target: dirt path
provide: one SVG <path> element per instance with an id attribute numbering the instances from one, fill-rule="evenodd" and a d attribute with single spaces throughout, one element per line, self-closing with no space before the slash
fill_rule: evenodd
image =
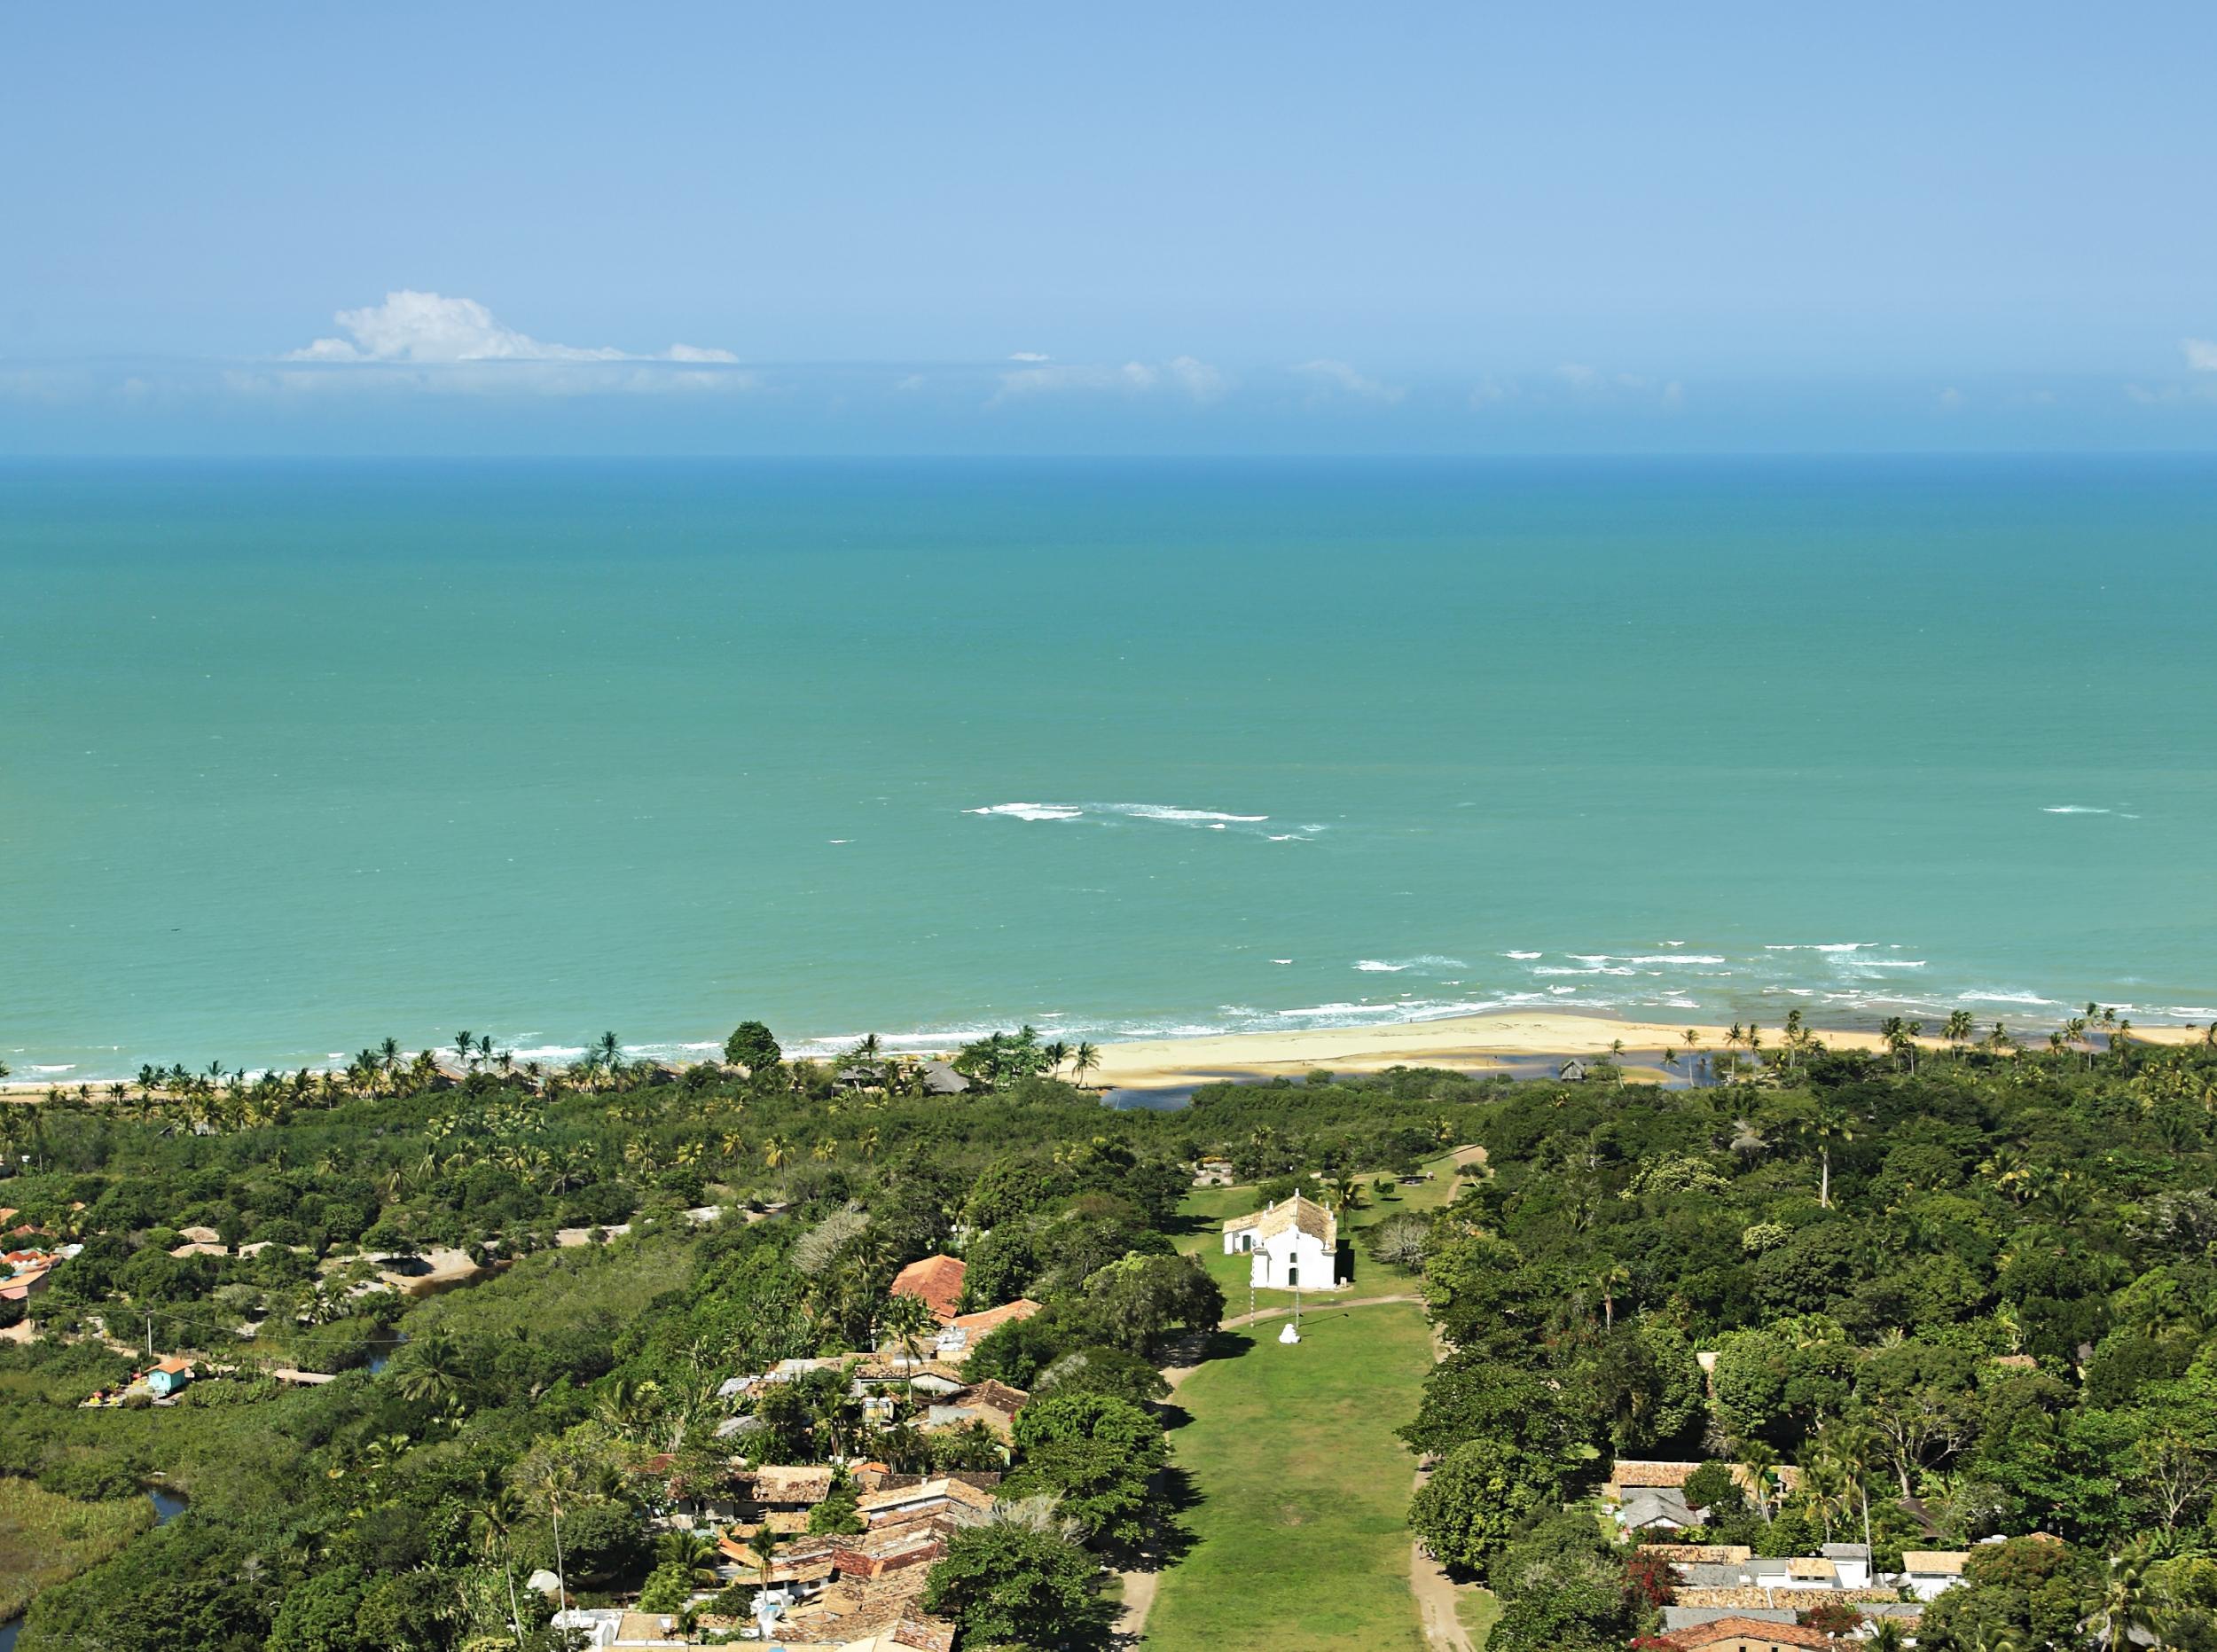
<path id="1" fill-rule="evenodd" d="M 1111 1629 L 1112 1644 L 1125 1648 L 1134 1648 L 1141 1639 L 1156 1594 L 1160 1567 L 1150 1565 L 1147 1569 L 1121 1571 L 1122 1596 L 1118 1615 Z M 1206 1338 L 1189 1338 L 1174 1347 L 1159 1372 L 1173 1394 L 1206 1360 Z M 1421 1304 L 1421 1296 L 1401 1294 L 1326 1303 L 1310 1311 L 1344 1310 L 1385 1304 Z M 1219 1328 L 1230 1331 L 1258 1321 L 1290 1316 L 1290 1307 L 1275 1307 L 1224 1320 Z M 1447 1623 L 1454 1623 L 1452 1590 L 1447 1598 Z M 1455 1652 L 1470 1652 L 1467 1639 L 1454 1644 Z"/>
<path id="2" fill-rule="evenodd" d="M 1443 1567 L 1425 1553 L 1420 1539 L 1411 1538 L 1411 1588 L 1416 1601 L 1424 1633 L 1434 1652 L 1476 1652 L 1476 1648 L 1461 1623 L 1457 1606 L 1463 1592 L 1452 1582 Z M 1435 1362 L 1445 1358 L 1449 1348 L 1435 1324 L 1432 1338 Z M 1420 1466 L 1414 1478 L 1413 1491 L 1422 1487 L 1430 1473 Z M 1484 1148 L 1465 1149 L 1484 1159 Z"/>

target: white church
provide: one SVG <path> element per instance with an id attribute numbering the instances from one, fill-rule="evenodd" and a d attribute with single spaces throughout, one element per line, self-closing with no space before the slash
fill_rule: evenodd
<path id="1" fill-rule="evenodd" d="M 1250 1283 L 1257 1288 L 1311 1290 L 1339 1288 L 1344 1282 L 1337 1277 L 1336 1218 L 1328 1209 L 1297 1193 L 1291 1198 L 1273 1202 L 1261 1211 L 1227 1220 L 1224 1232 L 1225 1252 L 1250 1256 Z"/>

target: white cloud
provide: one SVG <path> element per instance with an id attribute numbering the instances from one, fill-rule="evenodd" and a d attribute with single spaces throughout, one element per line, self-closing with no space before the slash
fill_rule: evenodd
<path id="1" fill-rule="evenodd" d="M 1332 359 L 1319 359 L 1294 365 L 1291 371 L 1316 380 L 1325 392 L 1339 394 L 1390 406 L 1401 401 L 1406 392 L 1403 387 L 1392 386 L 1362 373 L 1348 363 Z"/>
<path id="2" fill-rule="evenodd" d="M 1520 395 L 1520 386 L 1513 380 L 1500 380 L 1489 376 L 1478 383 L 1469 393 L 1469 404 L 1473 410 L 1482 410 L 1501 404 Z"/>
<path id="3" fill-rule="evenodd" d="M 1049 362 L 1053 358 L 1047 354 L 1033 351 L 1019 351 L 1011 354 L 1008 359 L 1013 362 L 1036 364 Z"/>
<path id="4" fill-rule="evenodd" d="M 1967 399 L 1959 388 L 1949 387 L 1939 393 L 1937 399 L 1939 409 L 1944 412 L 1952 413 L 1961 411 L 1966 403 Z"/>
<path id="5" fill-rule="evenodd" d="M 1198 404 L 1218 398 L 1226 390 L 1226 379 L 1218 369 L 1195 358 L 1181 356 L 1160 366 L 1133 360 L 1118 366 L 1087 364 L 1031 365 L 1002 373 L 992 403 L 1066 394 L 1108 394 L 1141 395 L 1165 388 L 1179 391 Z"/>
<path id="6" fill-rule="evenodd" d="M 2192 371 L 2217 372 L 2217 341 L 2191 338 L 2182 341 L 2182 348 L 2187 366 Z"/>
<path id="7" fill-rule="evenodd" d="M 1166 371 L 1174 382 L 1197 402 L 1210 402 L 1222 395 L 1227 388 L 1226 377 L 1218 369 L 1188 356 L 1180 356 L 1167 364 Z"/>
<path id="8" fill-rule="evenodd" d="M 1578 364 L 1563 364 L 1556 369 L 1557 376 L 1576 389 L 1587 389 L 1598 386 L 1602 380 L 1602 374 L 1593 366 Z"/>
<path id="9" fill-rule="evenodd" d="M 333 318 L 350 339 L 324 336 L 283 358 L 304 363 L 435 365 L 496 362 L 571 364 L 657 361 L 703 365 L 734 364 L 738 358 L 728 351 L 678 343 L 658 354 L 638 354 L 610 348 L 582 348 L 542 341 L 500 324 L 486 307 L 475 301 L 404 289 L 388 293 L 381 304 L 339 311 Z"/>

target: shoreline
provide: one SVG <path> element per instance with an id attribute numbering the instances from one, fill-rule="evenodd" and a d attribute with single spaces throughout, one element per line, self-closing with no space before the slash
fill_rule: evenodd
<path id="1" fill-rule="evenodd" d="M 1727 1028 L 1696 1022 L 1672 1023 L 1560 1011 L 1498 1013 L 1372 1027 L 1227 1034 L 1101 1045 L 1094 1081 L 1104 1087 L 1137 1090 L 1179 1088 L 1226 1079 L 1265 1080 L 1317 1069 L 1371 1074 L 1396 1065 L 1485 1068 L 1554 1057 L 1606 1055 L 1614 1041 L 1622 1039 L 1627 1066 L 1653 1067 L 1666 1048 L 1686 1059 L 1685 1032 L 1695 1030 L 1704 1054 L 1724 1053 Z M 1811 1037 L 1835 1049 L 1883 1052 L 1886 1043 L 1876 1030 L 1811 1027 Z M 2199 1027 L 2134 1028 L 2135 1042 L 2175 1045 L 2201 1041 Z M 1946 1051 L 1947 1041 L 1928 1034 L 1915 1041 L 1923 1051 Z M 1766 1049 L 1777 1048 L 1779 1029 L 1764 1028 Z"/>
<path id="2" fill-rule="evenodd" d="M 1396 1065 L 1462 1068 L 1478 1073 L 1557 1057 L 1606 1055 L 1614 1041 L 1623 1041 L 1626 1067 L 1646 1071 L 1658 1068 L 1665 1048 L 1686 1059 L 1685 1032 L 1696 1031 L 1702 1053 L 1724 1053 L 1727 1027 L 1709 1023 L 1639 1021 L 1585 1011 L 1533 1009 L 1351 1027 L 1216 1033 L 1097 1043 L 1100 1063 L 1088 1076 L 1088 1087 L 1099 1091 L 1167 1091 L 1226 1080 L 1257 1082 L 1320 1070 L 1371 1074 Z M 55 1087 L 72 1093 L 80 1083 L 99 1089 L 134 1078 L 74 1077 L 0 1082 L 0 1101 L 38 1101 Z M 1810 1036 L 1835 1049 L 1884 1052 L 1886 1042 L 1875 1028 L 1809 1027 Z M 2205 1030 L 2197 1024 L 2134 1027 L 2135 1043 L 2174 1046 L 2202 1042 Z M 1915 1041 L 1921 1050 L 1945 1052 L 1947 1041 L 1928 1032 Z M 942 1059 L 954 1053 L 951 1047 L 899 1053 Z M 1777 1049 L 1780 1028 L 1764 1026 L 1765 1049 Z M 2045 1038 L 2048 1027 L 2024 1032 L 2019 1047 Z"/>

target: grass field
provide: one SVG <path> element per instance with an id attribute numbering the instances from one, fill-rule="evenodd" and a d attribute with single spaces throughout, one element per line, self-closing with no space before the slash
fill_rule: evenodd
<path id="1" fill-rule="evenodd" d="M 1428 1161 L 1423 1168 L 1435 1173 L 1431 1181 L 1380 1194 L 1372 1188 L 1375 1174 L 1364 1176 L 1364 1202 L 1343 1225 L 1343 1237 L 1352 1241 L 1354 1275 L 1351 1295 L 1359 1296 L 1414 1293 L 1420 1283 L 1415 1276 L 1372 1258 L 1362 1245 L 1361 1232 L 1374 1223 L 1401 1211 L 1428 1211 L 1451 1202 L 1459 1186 L 1453 1154 Z M 1252 1186 L 1192 1189 L 1179 1209 L 1187 1230 L 1175 1237 L 1179 1250 L 1196 1255 L 1225 1293 L 1226 1318 L 1249 1311 L 1249 1258 L 1222 1251 L 1221 1227 L 1225 1219 L 1253 1210 L 1257 1203 Z M 1289 1304 L 1291 1293 L 1260 1289 L 1253 1294 L 1257 1309 Z M 1304 1302 L 1327 1301 L 1309 1292 Z"/>
<path id="2" fill-rule="evenodd" d="M 1414 1464 L 1392 1431 L 1414 1413 L 1432 1355 L 1429 1325 L 1418 1307 L 1398 1304 L 1351 1310 L 1313 1309 L 1304 1313 L 1304 1342 L 1289 1348 L 1276 1342 L 1277 1323 L 1218 1335 L 1212 1358 L 1183 1381 L 1174 1401 L 1189 1420 L 1171 1433 L 1176 1462 L 1188 1477 L 1194 1502 L 1182 1517 L 1194 1539 L 1189 1551 L 1161 1577 L 1144 1643 L 1157 1652 L 1222 1652 L 1264 1646 L 1280 1652 L 1332 1648 L 1422 1648 L 1423 1642 L 1409 1582 L 1409 1539 L 1405 1522 Z"/>
<path id="3" fill-rule="evenodd" d="M 143 1495 L 102 1502 L 83 1502 L 47 1492 L 31 1480 L 0 1476 L 0 1622 L 18 1615 L 39 1590 L 63 1581 L 117 1553 L 131 1538 L 153 1523 L 153 1509 Z"/>
<path id="4" fill-rule="evenodd" d="M 1494 1625 L 1501 1615 L 1502 1609 L 1497 1597 L 1488 1589 L 1473 1585 L 1459 1593 L 1457 1605 L 1458 1619 L 1474 1647 L 1483 1651 Z"/>

